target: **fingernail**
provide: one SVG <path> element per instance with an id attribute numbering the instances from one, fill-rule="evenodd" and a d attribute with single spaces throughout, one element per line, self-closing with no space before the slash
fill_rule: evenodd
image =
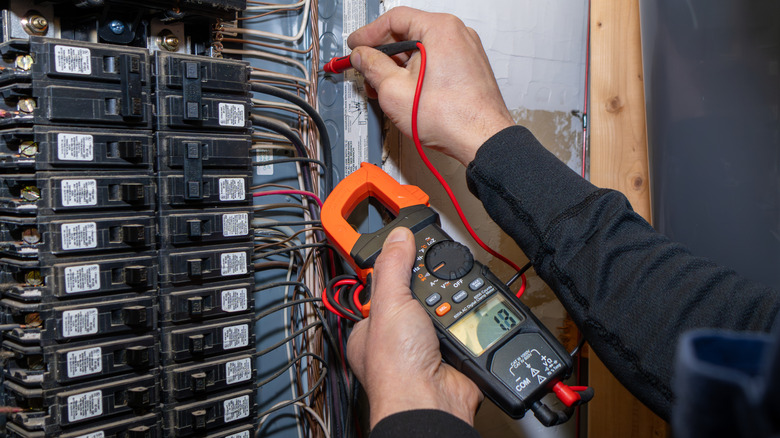
<path id="1" fill-rule="evenodd" d="M 386 239 L 385 244 L 399 242 L 406 240 L 407 232 L 407 228 L 400 227 L 392 230 Z"/>
<path id="2" fill-rule="evenodd" d="M 359 52 L 355 52 L 353 51 L 350 56 L 350 61 L 353 67 L 359 70 L 361 66 L 361 59 L 360 54 Z"/>

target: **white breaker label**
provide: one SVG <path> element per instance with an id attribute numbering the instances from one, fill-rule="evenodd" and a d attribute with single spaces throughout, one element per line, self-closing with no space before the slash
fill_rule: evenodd
<path id="1" fill-rule="evenodd" d="M 250 438 L 250 434 L 249 431 L 244 431 L 242 432 L 241 432 L 224 437 L 225 438 Z"/>
<path id="2" fill-rule="evenodd" d="M 100 289 L 100 267 L 97 263 L 96 264 L 88 265 L 68 267 L 64 268 L 65 286 L 65 290 L 67 294 L 98 290 Z"/>
<path id="3" fill-rule="evenodd" d="M 105 435 L 103 431 L 97 431 L 99 432 L 88 433 L 90 434 L 81 435 L 74 438 L 105 438 Z"/>
<path id="4" fill-rule="evenodd" d="M 251 379 L 252 375 L 251 362 L 251 358 L 245 358 L 226 363 L 226 384 L 232 384 L 247 381 Z"/>
<path id="5" fill-rule="evenodd" d="M 223 350 L 226 350 L 244 347 L 248 346 L 249 342 L 249 328 L 247 324 L 243 324 L 235 326 L 224 327 L 222 336 L 223 342 Z"/>
<path id="6" fill-rule="evenodd" d="M 256 161 L 255 166 L 257 175 L 261 175 L 266 176 L 274 174 L 274 164 L 263 164 L 264 162 L 273 160 L 273 155 L 270 149 L 259 149 L 256 153 Z"/>
<path id="7" fill-rule="evenodd" d="M 102 415 L 103 411 L 102 400 L 102 392 L 98 390 L 67 397 L 68 417 L 69 422 L 73 422 Z"/>
<path id="8" fill-rule="evenodd" d="M 240 289 L 223 290 L 221 294 L 221 307 L 223 311 L 228 312 L 246 311 L 248 307 L 247 288 L 238 288 Z"/>
<path id="9" fill-rule="evenodd" d="M 223 401 L 224 411 L 224 422 L 226 423 L 234 421 L 239 419 L 248 417 L 250 413 L 249 396 L 245 395 L 243 396 Z"/>
<path id="10" fill-rule="evenodd" d="M 221 254 L 221 276 L 230 276 L 247 274 L 247 256 L 245 252 L 233 252 L 231 253 L 225 253 Z"/>
<path id="11" fill-rule="evenodd" d="M 67 364 L 67 377 L 72 378 L 99 373 L 102 371 L 102 352 L 100 347 L 86 349 L 68 352 L 66 356 Z"/>
<path id="12" fill-rule="evenodd" d="M 249 217 L 248 213 L 237 213 L 235 214 L 223 214 L 222 219 L 223 237 L 244 236 L 248 235 L 249 231 Z"/>
<path id="13" fill-rule="evenodd" d="M 360 168 L 360 163 L 368 160 L 368 108 L 364 88 L 363 77 L 352 68 L 344 73 L 344 106 L 343 110 L 344 116 L 344 175 L 348 175 Z M 366 24 L 366 0 L 345 0 L 343 6 L 343 23 L 344 55 L 348 55 L 349 50 L 346 42 L 347 36 L 359 28 Z"/>
<path id="14" fill-rule="evenodd" d="M 97 227 L 95 222 L 87 222 L 85 223 L 80 223 L 62 224 L 61 229 L 61 241 L 63 250 L 71 250 L 97 248 Z"/>
<path id="15" fill-rule="evenodd" d="M 59 133 L 57 139 L 57 152 L 59 160 L 68 161 L 92 161 L 94 158 L 94 150 L 93 135 L 88 135 L 64 133 Z"/>
<path id="16" fill-rule="evenodd" d="M 218 108 L 219 126 L 240 127 L 245 126 L 246 122 L 245 108 L 243 104 L 219 103 Z"/>
<path id="17" fill-rule="evenodd" d="M 89 49 L 85 48 L 57 45 L 55 48 L 55 70 L 60 73 L 67 73 L 85 75 L 89 75 L 92 73 L 91 66 L 91 53 Z"/>
<path id="18" fill-rule="evenodd" d="M 98 310 L 95 308 L 88 308 L 90 309 L 85 309 L 69 311 L 64 311 L 62 315 L 62 332 L 64 337 L 73 337 L 98 333 Z"/>
<path id="19" fill-rule="evenodd" d="M 243 178 L 221 178 L 219 181 L 219 195 L 220 201 L 242 201 L 246 198 L 245 181 Z"/>
<path id="20" fill-rule="evenodd" d="M 76 180 L 61 180 L 61 199 L 62 205 L 67 207 L 72 206 L 90 206 L 97 205 L 97 184 L 95 179 L 80 179 Z"/>

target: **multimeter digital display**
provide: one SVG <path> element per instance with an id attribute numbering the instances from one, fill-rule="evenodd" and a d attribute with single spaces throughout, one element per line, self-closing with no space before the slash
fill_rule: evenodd
<path id="1" fill-rule="evenodd" d="M 390 231 L 397 227 L 408 227 L 415 236 L 416 254 L 410 281 L 412 293 L 433 320 L 444 360 L 474 381 L 487 397 L 513 418 L 521 418 L 527 410 L 533 408 L 538 417 L 551 412 L 545 407 L 540 407 L 540 400 L 572 374 L 572 359 L 564 347 L 520 300 L 486 266 L 475 260 L 467 247 L 455 241 L 440 228 L 438 214 L 428 206 L 428 196 L 417 187 L 401 185 L 375 166 L 364 163 L 361 168 L 339 184 L 324 203 L 322 220 L 326 233 L 332 242 L 353 266 L 362 278 L 367 279 Z M 367 234 L 358 234 L 344 219 L 365 195 L 377 198 L 396 215 L 395 219 L 377 231 Z M 545 424 L 557 424 L 553 414 L 545 419 Z"/>

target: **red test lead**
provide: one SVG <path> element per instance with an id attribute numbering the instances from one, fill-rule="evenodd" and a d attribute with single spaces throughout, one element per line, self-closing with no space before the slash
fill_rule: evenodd
<path id="1" fill-rule="evenodd" d="M 391 56 L 410 51 L 417 50 L 417 45 L 418 41 L 403 41 L 399 42 L 393 43 L 378 46 L 373 48 L 389 56 Z M 323 66 L 323 70 L 328 73 L 339 74 L 353 67 L 350 60 L 350 55 L 340 57 L 334 58 L 329 61 Z"/>

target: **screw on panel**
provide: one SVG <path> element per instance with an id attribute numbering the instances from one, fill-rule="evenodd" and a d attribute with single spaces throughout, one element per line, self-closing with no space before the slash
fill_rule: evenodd
<path id="1" fill-rule="evenodd" d="M 36 101 L 32 98 L 26 98 L 20 99 L 17 103 L 17 107 L 18 111 L 26 113 L 31 113 L 35 110 L 36 106 Z"/>
<path id="2" fill-rule="evenodd" d="M 172 52 L 178 51 L 180 43 L 180 41 L 172 32 L 168 30 L 164 30 L 158 34 L 157 39 L 157 44 L 160 49 Z"/>
<path id="3" fill-rule="evenodd" d="M 43 278 L 40 271 L 34 270 L 26 273 L 25 276 L 25 281 L 26 285 L 31 286 L 39 286 L 43 284 Z"/>
<path id="4" fill-rule="evenodd" d="M 25 71 L 29 71 L 32 67 L 34 63 L 33 57 L 28 54 L 26 55 L 20 55 L 16 57 L 15 62 L 15 67 L 20 70 Z"/>
<path id="5" fill-rule="evenodd" d="M 38 151 L 38 144 L 33 141 L 23 141 L 19 147 L 19 151 L 20 155 L 27 157 L 32 157 L 36 155 Z"/>
<path id="6" fill-rule="evenodd" d="M 27 16 L 21 19 L 21 23 L 24 30 L 28 33 L 32 35 L 45 35 L 48 30 L 48 20 L 37 12 L 30 11 Z"/>
<path id="7" fill-rule="evenodd" d="M 37 187 L 33 186 L 25 186 L 21 191 L 20 197 L 25 201 L 34 202 L 40 199 L 41 196 L 40 191 Z"/>
<path id="8" fill-rule="evenodd" d="M 119 20 L 112 20 L 108 25 L 109 29 L 116 35 L 120 35 L 124 32 L 126 27 L 125 23 Z"/>
<path id="9" fill-rule="evenodd" d="M 22 231 L 22 241 L 28 244 L 36 244 L 40 242 L 41 238 L 40 232 L 35 228 L 27 228 Z"/>

